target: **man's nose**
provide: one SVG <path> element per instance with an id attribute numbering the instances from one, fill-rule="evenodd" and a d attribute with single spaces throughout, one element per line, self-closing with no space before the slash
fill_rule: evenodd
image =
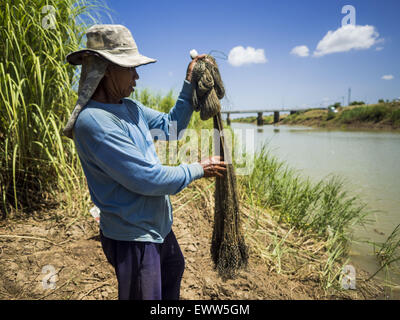
<path id="1" fill-rule="evenodd" d="M 133 70 L 133 76 L 134 80 L 138 80 L 139 78 L 139 76 L 135 68 Z"/>

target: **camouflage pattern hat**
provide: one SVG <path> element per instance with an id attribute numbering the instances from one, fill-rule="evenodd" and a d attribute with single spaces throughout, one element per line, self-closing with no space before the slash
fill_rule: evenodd
<path id="1" fill-rule="evenodd" d="M 66 57 L 68 62 L 74 65 L 82 65 L 81 73 L 78 91 L 78 98 L 73 111 L 63 131 L 64 135 L 73 139 L 73 128 L 79 114 L 91 98 L 104 75 L 108 65 L 111 63 L 124 67 L 135 67 L 156 62 L 156 60 L 139 54 L 137 46 L 129 30 L 125 27 L 121 25 L 94 25 L 86 32 L 87 40 L 87 48 L 71 53 Z"/>
<path id="2" fill-rule="evenodd" d="M 105 25 L 95 25 L 88 29 L 86 33 L 87 41 L 87 48 L 71 53 L 66 57 L 68 62 L 75 65 L 82 64 L 82 57 L 84 53 L 89 52 L 97 53 L 109 61 L 122 67 L 135 67 L 156 62 L 157 60 L 141 55 L 138 50 L 136 43 L 130 31 L 125 27 L 121 25 L 103 24 Z"/>

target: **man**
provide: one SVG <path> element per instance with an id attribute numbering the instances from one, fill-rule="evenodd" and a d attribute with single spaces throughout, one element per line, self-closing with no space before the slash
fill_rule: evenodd
<path id="1" fill-rule="evenodd" d="M 119 25 L 95 25 L 87 31 L 87 48 L 70 54 L 66 59 L 73 64 L 82 64 L 81 76 L 77 104 L 64 130 L 65 135 L 73 139 L 86 177 L 92 201 L 100 210 L 100 233 L 102 246 L 107 259 L 114 266 L 118 282 L 118 299 L 179 299 L 180 285 L 184 269 L 184 259 L 172 229 L 172 211 L 169 195 L 176 194 L 196 179 L 203 177 L 223 176 L 227 164 L 218 157 L 212 157 L 197 163 L 174 166 L 163 166 L 157 156 L 151 131 L 157 129 L 164 133 L 167 140 L 174 138 L 173 130 L 179 132 L 187 127 L 193 112 L 191 102 L 192 86 L 190 82 L 192 69 L 198 59 L 202 59 L 204 55 L 198 57 L 189 64 L 182 90 L 175 105 L 168 115 L 148 108 L 137 101 L 125 98 L 132 93 L 139 77 L 136 67 L 157 61 L 139 54 L 135 41 L 127 28 Z"/>

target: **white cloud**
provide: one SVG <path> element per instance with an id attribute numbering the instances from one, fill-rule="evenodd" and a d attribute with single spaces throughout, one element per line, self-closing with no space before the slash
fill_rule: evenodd
<path id="1" fill-rule="evenodd" d="M 328 54 L 339 52 L 346 52 L 352 50 L 363 50 L 371 48 L 374 44 L 379 43 L 383 41 L 383 39 L 378 39 L 379 35 L 374 26 L 364 25 L 366 26 L 354 25 L 346 25 L 334 31 L 329 31 L 324 37 L 318 44 L 315 53 L 314 51 L 314 56 L 322 56 Z"/>
<path id="2" fill-rule="evenodd" d="M 290 53 L 293 55 L 296 55 L 300 57 L 305 57 L 309 56 L 309 48 L 307 46 L 303 45 L 301 46 L 297 46 L 292 49 Z"/>
<path id="3" fill-rule="evenodd" d="M 248 64 L 255 63 L 255 64 L 262 63 L 266 63 L 267 61 L 266 57 L 265 56 L 264 49 L 256 49 L 252 47 L 249 47 L 245 48 L 242 46 L 236 46 L 230 50 L 228 57 L 228 61 L 231 65 L 236 66 L 240 66 L 244 64 Z"/>
<path id="4" fill-rule="evenodd" d="M 390 80 L 394 79 L 394 76 L 392 75 L 384 75 L 384 77 L 383 75 L 381 79 L 386 80 Z"/>

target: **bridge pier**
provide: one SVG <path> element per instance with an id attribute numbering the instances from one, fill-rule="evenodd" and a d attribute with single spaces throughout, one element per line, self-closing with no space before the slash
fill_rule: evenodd
<path id="1" fill-rule="evenodd" d="M 262 112 L 258 112 L 257 115 L 257 124 L 258 126 L 262 126 L 263 124 L 263 114 Z"/>
<path id="2" fill-rule="evenodd" d="M 301 109 L 299 108 L 295 110 L 291 110 L 287 108 L 271 107 L 269 110 L 265 109 L 258 109 L 248 110 L 250 109 L 234 110 L 231 109 L 227 110 L 221 110 L 221 114 L 227 114 L 227 116 L 226 120 L 228 125 L 231 125 L 232 120 L 230 116 L 232 115 L 230 114 L 235 114 L 246 113 L 257 114 L 257 118 L 256 122 L 258 126 L 262 126 L 264 124 L 263 117 L 263 113 L 273 113 L 273 122 L 274 124 L 279 123 L 280 119 L 280 112 L 289 112 L 290 114 L 291 115 L 296 114 L 300 112 L 305 111 L 306 109 Z M 308 111 L 310 109 L 322 109 L 320 108 L 307 108 Z"/>
<path id="3" fill-rule="evenodd" d="M 279 122 L 280 117 L 279 112 L 280 111 L 274 111 L 274 124 Z"/>
<path id="4" fill-rule="evenodd" d="M 227 120 L 227 125 L 230 126 L 231 124 L 230 113 L 227 113 L 227 117 L 226 122 Z"/>

